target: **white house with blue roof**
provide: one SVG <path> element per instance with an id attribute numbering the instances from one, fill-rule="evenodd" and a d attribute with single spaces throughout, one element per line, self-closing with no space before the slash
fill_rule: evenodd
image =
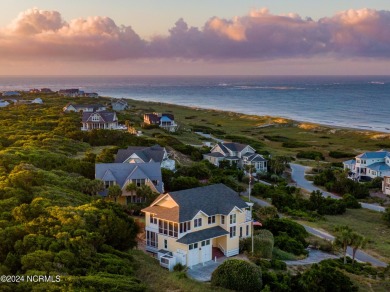
<path id="1" fill-rule="evenodd" d="M 366 152 L 356 156 L 355 159 L 350 160 L 343 162 L 344 169 L 348 169 L 349 173 L 349 178 L 359 181 L 363 179 L 372 179 L 378 177 L 382 178 L 390 175 L 390 152 L 385 150 L 380 150 L 378 151 Z"/>

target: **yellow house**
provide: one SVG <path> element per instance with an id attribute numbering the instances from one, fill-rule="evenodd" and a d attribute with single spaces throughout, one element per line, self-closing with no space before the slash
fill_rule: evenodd
<path id="1" fill-rule="evenodd" d="M 197 264 L 209 261 L 220 255 L 233 256 L 239 254 L 239 239 L 251 236 L 251 215 L 248 204 L 240 198 L 236 192 L 221 183 L 208 186 L 162 194 L 148 207 L 142 210 L 145 214 L 146 230 L 146 249 L 151 252 L 158 253 L 160 262 L 167 261 L 167 268 L 169 259 L 190 267 Z M 162 255 L 166 255 L 165 259 L 161 259 Z"/>

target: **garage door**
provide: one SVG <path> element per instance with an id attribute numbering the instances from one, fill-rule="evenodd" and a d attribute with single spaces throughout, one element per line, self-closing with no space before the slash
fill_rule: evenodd
<path id="1" fill-rule="evenodd" d="M 198 243 L 194 243 L 189 245 L 188 260 L 188 266 L 192 266 L 198 264 L 199 262 L 199 248 Z"/>
<path id="2" fill-rule="evenodd" d="M 206 240 L 201 242 L 201 257 L 200 261 L 203 263 L 211 260 L 212 258 L 212 247 L 210 243 L 210 240 Z"/>

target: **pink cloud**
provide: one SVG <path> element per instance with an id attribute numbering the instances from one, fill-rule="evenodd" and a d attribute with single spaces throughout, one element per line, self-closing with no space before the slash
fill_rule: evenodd
<path id="1" fill-rule="evenodd" d="M 67 22 L 63 20 L 59 12 L 31 9 L 21 13 L 9 26 L 0 30 L 0 57 L 10 59 L 53 58 L 67 60 L 110 60 L 156 58 L 169 58 L 193 60 L 244 60 L 248 59 L 259 60 L 286 58 L 328 57 L 347 58 L 353 57 L 390 58 L 390 12 L 367 9 L 343 11 L 333 16 L 314 21 L 310 18 L 304 19 L 297 14 L 273 15 L 267 9 L 255 10 L 244 16 L 225 19 L 214 17 L 208 20 L 202 28 L 190 27 L 183 19 L 179 19 L 166 35 L 155 36 L 149 41 L 143 39 L 129 26 L 119 26 L 109 17 L 92 17 L 76 19 Z"/>

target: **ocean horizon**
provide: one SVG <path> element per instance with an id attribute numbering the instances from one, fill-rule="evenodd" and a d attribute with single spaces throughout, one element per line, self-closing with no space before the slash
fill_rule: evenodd
<path id="1" fill-rule="evenodd" d="M 68 88 L 78 88 L 87 92 L 96 92 L 103 96 L 176 104 L 186 106 L 229 111 L 262 116 L 276 116 L 304 122 L 311 122 L 331 126 L 352 128 L 390 133 L 390 76 L 346 76 L 341 76 L 0 76 L 0 91 L 15 90 L 26 90 L 46 87 L 56 90 Z"/>

